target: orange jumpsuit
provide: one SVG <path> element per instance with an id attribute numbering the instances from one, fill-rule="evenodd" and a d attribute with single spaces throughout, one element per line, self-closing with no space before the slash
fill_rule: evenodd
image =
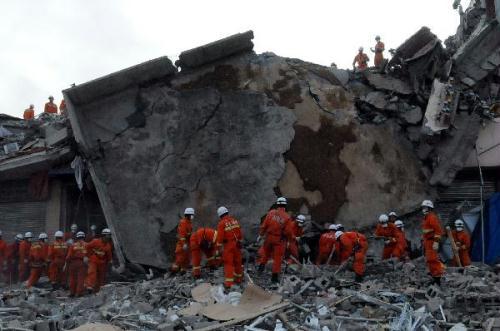
<path id="1" fill-rule="evenodd" d="M 215 256 L 216 248 L 217 231 L 213 229 L 209 228 L 200 228 L 191 235 L 190 242 L 190 247 L 192 259 L 192 269 L 193 276 L 197 277 L 201 275 L 201 264 L 202 254 L 206 255 L 207 261 L 207 265 L 210 267 L 216 267 L 220 265 L 220 259 Z"/>
<path id="2" fill-rule="evenodd" d="M 316 265 L 324 264 L 327 262 L 329 257 L 333 250 L 332 258 L 330 261 L 330 265 L 334 264 L 338 264 L 336 257 L 335 252 L 338 252 L 338 243 L 335 238 L 335 231 L 330 231 L 321 235 L 319 241 L 319 252 L 316 261 Z"/>
<path id="3" fill-rule="evenodd" d="M 35 112 L 34 114 L 34 109 L 31 109 L 29 108 L 25 110 L 23 116 L 24 120 L 30 120 L 34 118 Z"/>
<path id="4" fill-rule="evenodd" d="M 84 262 L 84 258 L 87 257 L 87 243 L 82 240 L 78 240 L 74 244 L 69 247 L 66 259 L 69 277 L 69 284 L 70 294 L 73 296 L 82 296 L 84 289 L 84 284 L 87 270 L 86 265 Z"/>
<path id="5" fill-rule="evenodd" d="M 29 274 L 29 257 L 31 245 L 31 242 L 26 241 L 28 240 L 23 240 L 19 245 L 19 269 L 18 271 L 19 275 L 19 279 L 20 281 L 24 281 L 28 278 Z"/>
<path id="6" fill-rule="evenodd" d="M 355 232 L 345 232 L 339 239 L 339 255 L 340 263 L 342 263 L 349 259 L 352 256 L 354 256 L 353 266 L 353 270 L 357 276 L 363 276 L 365 272 L 366 267 L 365 262 L 366 257 L 366 253 L 368 249 L 368 244 L 365 236 L 359 233 Z"/>
<path id="7" fill-rule="evenodd" d="M 389 239 L 390 243 L 385 245 L 383 251 L 382 258 L 383 260 L 393 257 L 393 252 L 396 247 L 397 241 L 396 237 L 397 235 L 397 227 L 392 223 L 387 223 L 387 227 L 382 227 L 381 223 L 376 226 L 375 236 L 380 237 L 384 237 L 384 241 Z"/>
<path id="8" fill-rule="evenodd" d="M 46 243 L 39 241 L 31 244 L 29 255 L 30 268 L 30 275 L 27 283 L 27 287 L 29 288 L 36 284 L 42 274 L 46 270 L 47 260 L 47 255 L 48 251 Z"/>
<path id="9" fill-rule="evenodd" d="M 192 223 L 190 219 L 186 218 L 182 218 L 179 223 L 177 230 L 177 242 L 175 250 L 175 261 L 171 269 L 173 272 L 180 271 L 182 272 L 187 270 L 189 266 L 190 254 L 189 249 L 190 237 L 192 233 Z M 183 248 L 186 243 L 188 246 L 187 251 Z"/>
<path id="10" fill-rule="evenodd" d="M 46 113 L 48 113 L 57 114 L 58 110 L 58 109 L 56 104 L 52 102 L 48 102 L 45 104 L 44 111 Z"/>
<path id="11" fill-rule="evenodd" d="M 357 63 L 357 68 L 361 70 L 363 70 L 367 69 L 368 65 L 369 58 L 368 57 L 365 53 L 359 53 L 355 56 L 354 61 L 354 63 Z"/>
<path id="12" fill-rule="evenodd" d="M 11 283 L 17 283 L 19 279 L 19 250 L 20 242 L 16 241 L 7 246 L 6 259 L 7 265 L 7 269 L 5 273 L 6 279 Z"/>
<path id="13" fill-rule="evenodd" d="M 112 241 L 106 242 L 101 238 L 95 239 L 91 242 L 87 244 L 86 248 L 89 261 L 87 274 L 86 281 L 86 286 L 88 290 L 92 290 L 97 293 L 100 289 L 100 287 L 104 285 L 106 277 L 107 269 L 109 265 L 112 261 Z"/>
<path id="14" fill-rule="evenodd" d="M 87 234 L 85 238 L 85 242 L 87 242 L 87 243 L 92 241 L 92 240 L 97 238 L 96 234 L 90 233 L 88 234 Z"/>
<path id="15" fill-rule="evenodd" d="M 66 243 L 63 239 L 56 239 L 53 243 L 49 245 L 48 251 L 49 269 L 48 275 L 50 280 L 53 285 L 59 284 L 64 286 L 66 277 L 65 273 L 63 270 L 68 249 L 68 245 Z"/>
<path id="16" fill-rule="evenodd" d="M 289 238 L 287 245 L 288 253 L 296 259 L 298 260 L 299 258 L 298 240 L 303 234 L 303 228 L 299 226 L 297 221 L 291 219 L 285 226 L 286 237 Z M 288 258 L 287 262 L 290 264 L 296 263 L 292 258 Z"/>
<path id="17" fill-rule="evenodd" d="M 459 250 L 459 256 L 462 266 L 468 266 L 471 264 L 471 260 L 469 255 L 470 243 L 471 245 L 470 237 L 467 232 L 463 231 L 459 231 L 453 230 L 452 233 L 453 238 Z M 456 262 L 454 260 L 452 264 L 456 266 Z"/>
<path id="18" fill-rule="evenodd" d="M 441 237 L 444 233 L 439 220 L 437 216 L 434 212 L 430 211 L 425 215 L 422 223 L 423 241 L 423 246 L 426 260 L 427 264 L 430 274 L 434 277 L 441 277 L 444 273 L 445 268 L 443 263 L 441 262 L 437 251 L 432 248 L 434 242 L 440 242 Z"/>
<path id="19" fill-rule="evenodd" d="M 224 265 L 224 277 L 225 275 L 224 286 L 229 289 L 234 283 L 241 283 L 243 276 L 243 270 L 241 248 L 241 243 L 243 237 L 239 222 L 229 215 L 225 215 L 220 220 L 218 224 L 216 241 L 219 248 L 223 247 L 222 257 Z"/>
<path id="20" fill-rule="evenodd" d="M 281 264 L 286 248 L 286 242 L 292 240 L 292 238 L 287 236 L 285 229 L 286 224 L 292 221 L 286 211 L 282 207 L 269 211 L 260 227 L 259 236 L 265 236 L 264 249 L 264 254 L 260 256 L 258 264 L 265 265 L 271 256 L 273 259 L 272 273 L 277 274 L 281 272 Z"/>
<path id="21" fill-rule="evenodd" d="M 380 41 L 379 40 L 375 46 L 375 49 L 374 64 L 376 67 L 380 67 L 384 61 L 383 52 L 385 50 L 385 46 L 383 42 Z"/>
<path id="22" fill-rule="evenodd" d="M 66 106 L 65 101 L 66 100 L 62 99 L 59 107 L 61 115 L 66 115 Z"/>
<path id="23" fill-rule="evenodd" d="M 396 228 L 396 243 L 394 248 L 392 252 L 392 257 L 395 257 L 401 260 L 405 260 L 407 257 L 407 244 L 406 237 L 404 231 L 399 228 Z"/>
<path id="24" fill-rule="evenodd" d="M 2 279 L 2 275 L 6 273 L 5 272 L 7 269 L 7 245 L 4 240 L 0 239 L 0 280 Z"/>

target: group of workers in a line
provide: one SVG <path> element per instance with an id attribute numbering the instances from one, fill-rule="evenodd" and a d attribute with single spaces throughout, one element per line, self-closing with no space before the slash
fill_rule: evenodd
<path id="1" fill-rule="evenodd" d="M 97 235 L 95 225 L 92 225 L 88 235 L 78 229 L 77 225 L 73 224 L 69 232 L 55 231 L 53 242 L 48 243 L 48 234 L 40 233 L 37 241 L 33 237 L 32 232 L 27 232 L 23 235 L 17 234 L 13 243 L 7 244 L 2 240 L 0 231 L 0 265 L 3 269 L 3 282 L 9 284 L 26 281 L 26 287 L 30 288 L 37 283 L 40 277 L 46 273 L 54 289 L 69 287 L 71 296 L 80 296 L 84 294 L 85 289 L 90 293 L 99 291 L 100 287 L 104 285 L 108 268 L 111 264 L 113 247 L 111 237 L 111 231 L 106 228 L 102 230 L 101 237 Z"/>
<path id="2" fill-rule="evenodd" d="M 223 261 L 224 271 L 224 286 L 228 288 L 242 282 L 244 274 L 241 251 L 243 238 L 240 224 L 234 217 L 230 216 L 227 207 L 219 207 L 217 211 L 219 218 L 217 229 L 201 228 L 193 232 L 193 221 L 195 213 L 194 208 L 187 208 L 178 226 L 178 239 L 175 251 L 175 262 L 170 270 L 174 273 L 187 271 L 191 260 L 193 277 L 197 278 L 201 276 L 201 261 L 204 254 L 207 259 L 207 268 L 217 268 Z M 268 261 L 272 258 L 272 269 L 271 282 L 278 282 L 283 262 L 290 264 L 299 263 L 299 246 L 303 237 L 306 218 L 302 214 L 292 218 L 286 210 L 287 204 L 286 198 L 280 197 L 261 223 L 257 240 L 260 246 L 258 251 L 257 270 L 262 273 Z M 366 268 L 365 263 L 368 244 L 366 236 L 356 231 L 346 231 L 341 224 L 331 224 L 326 232 L 320 236 L 316 264 L 347 265 L 352 261 L 352 269 L 355 273 L 357 282 L 362 281 Z M 423 218 L 422 223 L 423 246 L 426 262 L 434 283 L 439 284 L 445 268 L 438 254 L 441 240 L 445 233 L 435 212 L 433 202 L 425 199 L 422 203 Z M 404 261 L 409 261 L 409 249 L 404 230 L 404 224 L 394 211 L 387 214 L 381 214 L 373 237 L 384 240 L 382 259 L 394 258 Z M 450 231 L 459 250 L 459 257 L 462 266 L 470 265 L 469 251 L 470 247 L 470 238 L 466 231 L 463 220 L 455 220 L 455 230 Z"/>
<path id="3" fill-rule="evenodd" d="M 379 68 L 383 65 L 384 59 L 383 53 L 385 50 L 385 44 L 381 40 L 380 36 L 375 36 L 376 44 L 374 48 L 371 48 L 371 51 L 375 54 L 374 59 L 374 67 Z M 355 57 L 352 64 L 354 69 L 361 71 L 368 69 L 368 63 L 370 60 L 368 56 L 364 51 L 363 47 L 358 48 L 358 53 Z"/>
<path id="4" fill-rule="evenodd" d="M 65 101 L 63 98 L 61 101 L 59 107 L 54 103 L 54 97 L 49 95 L 48 100 L 49 100 L 44 106 L 44 113 L 53 114 L 58 114 L 58 108 L 60 112 L 60 115 L 65 115 L 66 113 L 66 106 Z M 35 108 L 33 104 L 30 104 L 28 108 L 24 110 L 23 119 L 26 120 L 30 120 L 34 119 L 35 115 Z"/>

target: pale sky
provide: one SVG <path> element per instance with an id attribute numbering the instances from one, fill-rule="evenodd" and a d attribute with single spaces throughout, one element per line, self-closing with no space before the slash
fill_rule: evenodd
<path id="1" fill-rule="evenodd" d="M 37 114 L 42 110 L 49 94 L 53 94 L 58 105 L 62 96 L 61 91 L 74 83 L 78 84 L 166 54 L 174 62 L 180 52 L 237 33 L 252 29 L 255 35 L 254 44 L 256 53 L 270 51 L 276 54 L 325 65 L 335 62 L 339 67 L 346 68 L 350 66 L 359 46 L 364 46 L 366 51 L 375 44 L 374 37 L 379 33 L 387 49 L 395 48 L 423 26 L 427 26 L 443 41 L 457 30 L 459 14 L 452 9 L 453 0 L 359 0 L 355 1 L 321 0 L 296 1 L 256 0 L 252 1 L 226 0 L 139 1 L 125 0 L 14 0 L 0 0 L 0 40 L 2 47 L 0 54 L 0 95 L 3 99 L 0 112 L 20 117 L 29 104 L 33 102 Z M 469 1 L 463 0 L 464 9 Z"/>

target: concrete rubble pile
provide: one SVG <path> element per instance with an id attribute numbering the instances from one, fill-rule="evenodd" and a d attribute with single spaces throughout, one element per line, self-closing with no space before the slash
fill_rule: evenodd
<path id="1" fill-rule="evenodd" d="M 87 323 L 99 323 L 127 330 L 279 330 L 278 324 L 289 330 L 448 330 L 451 326 L 463 330 L 480 330 L 500 326 L 500 280 L 498 272 L 487 266 L 449 269 L 441 287 L 428 286 L 430 278 L 426 274 L 422 257 L 406 264 L 390 261 L 369 264 L 365 281 L 359 284 L 353 282 L 354 275 L 348 271 L 337 272 L 337 267 L 319 267 L 309 264 L 289 266 L 279 286 L 269 284 L 269 276 L 258 274 L 251 265 L 247 269 L 245 290 L 236 289 L 226 295 L 220 286 L 210 284 L 220 284 L 223 277 L 221 270 L 207 272 L 201 280 L 193 281 L 191 277 L 181 276 L 131 282 L 116 281 L 107 285 L 96 295 L 77 299 L 65 297 L 62 291 L 51 292 L 39 287 L 30 292 L 14 288 L 3 291 L 0 309 L 2 330 L 65 330 L 83 326 L 92 327 Z"/>

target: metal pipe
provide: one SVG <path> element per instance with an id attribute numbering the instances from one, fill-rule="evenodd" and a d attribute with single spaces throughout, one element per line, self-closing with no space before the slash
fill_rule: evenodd
<path id="1" fill-rule="evenodd" d="M 482 249 L 482 258 L 481 260 L 484 265 L 485 262 L 485 238 L 484 217 L 483 196 L 483 188 L 484 184 L 481 166 L 480 165 L 479 156 L 477 148 L 477 144 L 475 147 L 476 157 L 480 178 L 480 207 L 481 227 Z"/>

